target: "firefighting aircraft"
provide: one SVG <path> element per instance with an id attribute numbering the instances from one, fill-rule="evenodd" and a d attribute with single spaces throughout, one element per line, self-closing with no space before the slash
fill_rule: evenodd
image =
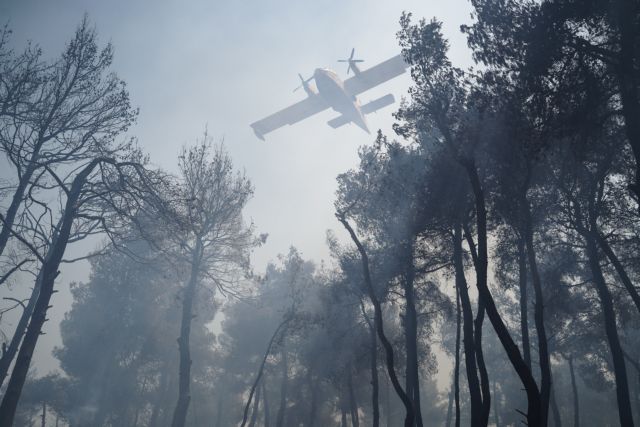
<path id="1" fill-rule="evenodd" d="M 307 94 L 307 98 L 250 125 L 259 139 L 264 140 L 264 135 L 285 125 L 291 125 L 326 109 L 330 108 L 341 114 L 327 122 L 331 127 L 336 128 L 351 122 L 370 133 L 365 119 L 365 115 L 376 111 L 395 102 L 393 95 L 388 94 L 361 106 L 357 95 L 399 75 L 405 72 L 407 65 L 399 54 L 371 68 L 361 71 L 357 64 L 365 61 L 358 59 L 354 59 L 355 49 L 352 49 L 350 58 L 337 61 L 348 63 L 347 75 L 352 69 L 355 75 L 344 81 L 332 70 L 324 68 L 317 68 L 312 77 L 305 79 L 298 73 L 302 85 L 294 90 L 303 88 Z M 317 90 L 309 84 L 310 80 L 315 80 Z"/>

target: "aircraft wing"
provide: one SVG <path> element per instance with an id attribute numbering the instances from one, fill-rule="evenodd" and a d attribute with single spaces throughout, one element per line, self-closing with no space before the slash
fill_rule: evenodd
<path id="1" fill-rule="evenodd" d="M 293 124 L 322 111 L 330 106 L 318 95 L 314 95 L 275 113 L 263 119 L 251 124 L 255 134 L 264 141 L 264 135 L 283 126 Z"/>
<path id="2" fill-rule="evenodd" d="M 344 89 L 352 95 L 356 95 L 376 86 L 401 74 L 403 74 L 408 66 L 404 61 L 401 55 L 397 55 L 373 67 L 363 71 L 356 75 L 344 81 Z"/>

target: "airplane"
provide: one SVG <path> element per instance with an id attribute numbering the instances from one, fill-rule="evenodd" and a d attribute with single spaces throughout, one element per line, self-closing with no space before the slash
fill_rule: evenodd
<path id="1" fill-rule="evenodd" d="M 357 95 L 399 75 L 403 74 L 408 66 L 404 61 L 401 55 L 397 55 L 377 65 L 363 71 L 356 65 L 364 61 L 360 59 L 354 59 L 355 47 L 348 58 L 339 60 L 348 64 L 347 75 L 352 71 L 355 75 L 343 81 L 333 70 L 325 68 L 317 68 L 311 78 L 304 79 L 302 75 L 298 74 L 302 84 L 293 91 L 303 88 L 306 93 L 307 98 L 250 125 L 259 139 L 264 140 L 266 134 L 286 125 L 291 125 L 329 108 L 341 114 L 326 123 L 335 129 L 348 123 L 354 123 L 366 132 L 370 133 L 364 116 L 396 102 L 392 94 L 385 95 L 364 105 L 360 105 Z M 310 80 L 315 80 L 316 88 L 310 85 Z"/>

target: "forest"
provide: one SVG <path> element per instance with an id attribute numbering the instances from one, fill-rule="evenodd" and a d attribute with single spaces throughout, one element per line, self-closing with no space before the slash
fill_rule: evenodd
<path id="1" fill-rule="evenodd" d="M 114 46 L 99 41 L 97 27 L 87 14 L 70 33 L 61 55 L 53 56 L 32 42 L 15 49 L 10 22 L 0 30 L 0 316 L 0 426 L 224 427 L 423 426 L 632 426 L 640 420 L 640 3 L 636 0 L 472 0 L 472 24 L 459 26 L 476 63 L 472 69 L 454 65 L 442 21 L 403 13 L 397 20 L 397 45 L 410 69 L 411 87 L 394 112 L 393 135 L 380 131 L 358 149 L 359 165 L 338 175 L 333 207 L 337 228 L 326 232 L 329 262 L 308 259 L 295 247 L 273 259 L 263 272 L 253 267 L 252 254 L 270 238 L 245 213 L 256 191 L 248 172 L 233 160 L 224 142 L 204 125 L 200 138 L 175 149 L 176 172 L 160 168 L 132 136 L 140 112 L 114 64 Z M 60 369 L 44 374 L 33 367 L 65 264 L 89 263 L 90 278 L 71 284 L 72 301 L 60 326 L 61 343 L 53 350 Z M 79 253 L 70 247 L 91 241 L 92 250 Z"/>

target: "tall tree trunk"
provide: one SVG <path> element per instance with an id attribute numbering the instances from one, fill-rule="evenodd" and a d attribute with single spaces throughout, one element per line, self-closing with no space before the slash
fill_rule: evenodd
<path id="1" fill-rule="evenodd" d="M 476 265 L 477 288 L 490 321 L 511 363 L 519 377 L 526 391 L 528 404 L 527 413 L 527 425 L 532 426 L 541 426 L 541 409 L 540 394 L 534 377 L 524 361 L 518 347 L 512 338 L 498 311 L 487 282 L 488 257 L 487 238 L 487 217 L 484 194 L 474 162 L 465 162 L 464 165 L 469 177 L 474 196 L 476 209 L 476 223 L 478 238 L 478 261 Z"/>
<path id="2" fill-rule="evenodd" d="M 452 389 L 449 391 L 448 395 L 448 399 L 447 412 L 445 425 L 446 427 L 450 427 L 451 426 L 451 422 L 453 409 L 453 403 L 454 397 L 453 399 L 454 394 L 453 389 L 453 380 L 452 382 Z"/>
<path id="3" fill-rule="evenodd" d="M 30 321 L 17 357 L 15 365 L 4 396 L 0 405 L 0 425 L 5 426 L 13 425 L 16 409 L 26 378 L 37 342 L 46 321 L 46 316 L 54 289 L 55 280 L 59 274 L 58 269 L 67 247 L 73 224 L 77 214 L 78 200 L 87 178 L 100 161 L 94 160 L 82 169 L 76 176 L 68 192 L 64 210 L 55 235 L 44 259 L 41 269 L 42 280 L 39 294 Z"/>
<path id="4" fill-rule="evenodd" d="M 342 390 L 340 395 L 340 399 L 341 419 L 341 427 L 348 427 L 347 420 L 347 410 L 344 395 L 344 390 Z"/>
<path id="5" fill-rule="evenodd" d="M 3 353 L 0 359 L 0 386 L 1 388 L 8 374 L 9 369 L 19 349 L 20 344 L 25 333 L 39 295 L 39 291 L 42 279 L 42 268 L 37 277 L 28 302 L 24 308 L 9 345 Z"/>
<path id="6" fill-rule="evenodd" d="M 524 219 L 524 234 L 526 245 L 526 250 L 530 268 L 535 297 L 534 316 L 538 341 L 539 362 L 541 373 L 540 404 L 541 405 L 540 424 L 543 427 L 547 426 L 548 422 L 548 416 L 551 388 L 551 374 L 550 357 L 548 349 L 548 344 L 544 319 L 544 298 L 541 281 L 538 269 L 533 238 L 533 227 L 529 204 L 527 198 L 523 196 L 521 203 Z"/>
<path id="7" fill-rule="evenodd" d="M 552 385 L 550 393 L 550 404 L 552 411 L 553 421 L 554 427 L 561 427 L 562 425 L 561 417 L 559 407 L 556 398 L 555 389 L 556 388 Z"/>
<path id="8" fill-rule="evenodd" d="M 417 341 L 417 317 L 415 301 L 415 291 L 414 287 L 415 275 L 415 270 L 413 258 L 413 243 L 406 250 L 407 259 L 405 276 L 403 281 L 405 297 L 405 317 L 404 321 L 405 329 L 406 363 L 406 385 L 405 390 L 407 394 L 412 401 L 415 414 L 415 426 L 422 427 L 423 425 L 420 407 L 420 395 L 419 372 Z"/>
<path id="9" fill-rule="evenodd" d="M 222 396 L 221 394 L 218 398 L 217 408 L 216 413 L 216 418 L 215 427 L 222 427 L 222 423 L 221 425 L 222 420 L 223 404 Z"/>
<path id="10" fill-rule="evenodd" d="M 401 400 L 405 408 L 406 414 L 404 423 L 405 427 L 413 427 L 415 418 L 411 400 L 400 384 L 395 371 L 393 349 L 384 332 L 381 305 L 374 288 L 370 273 L 368 256 L 363 246 L 352 228 L 346 219 L 342 214 L 335 215 L 348 232 L 351 238 L 356 245 L 360 254 L 363 269 L 363 273 L 368 293 L 374 307 L 374 323 L 378 336 L 385 350 L 388 375 L 397 394 Z"/>
<path id="11" fill-rule="evenodd" d="M 619 259 L 603 235 L 598 231 L 597 233 L 599 245 L 602 250 L 613 265 L 619 277 L 626 289 L 629 293 L 639 313 L 640 313 L 640 296 Z"/>
<path id="12" fill-rule="evenodd" d="M 455 272 L 457 306 L 460 304 L 463 318 L 463 341 L 465 357 L 465 364 L 470 393 L 471 407 L 471 426 L 476 427 L 482 425 L 482 398 L 476 363 L 476 348 L 474 334 L 474 322 L 470 299 L 468 291 L 468 287 L 465 276 L 462 254 L 462 231 L 460 223 L 455 224 L 453 236 L 453 260 Z M 456 371 L 459 371 L 459 350 L 460 306 L 458 308 L 456 346 Z M 455 387 L 457 391 L 459 381 L 457 372 L 456 372 Z M 456 415 L 458 412 L 458 400 L 456 397 Z M 459 416 L 456 416 L 456 426 L 458 426 Z"/>
<path id="13" fill-rule="evenodd" d="M 616 393 L 618 405 L 620 423 L 622 427 L 634 426 L 629 395 L 628 380 L 623 353 L 618 334 L 615 314 L 612 297 L 604 278 L 599 261 L 599 257 L 597 245 L 597 236 L 590 231 L 586 236 L 587 255 L 589 264 L 599 297 L 604 319 L 605 330 L 612 357 L 615 378 L 616 380 Z"/>
<path id="14" fill-rule="evenodd" d="M 455 427 L 460 427 L 460 389 L 459 385 L 460 363 L 460 346 L 461 324 L 461 315 L 460 292 L 460 287 L 456 285 L 456 331 L 455 354 L 454 377 L 453 385 L 455 390 L 453 392 L 455 404 Z M 474 421 L 472 412 L 472 426 Z M 475 391 L 479 394 L 479 389 Z M 475 375 L 475 371 L 474 369 L 473 375 Z M 472 360 L 475 357 L 471 356 Z"/>
<path id="15" fill-rule="evenodd" d="M 518 240 L 518 257 L 519 279 L 520 303 L 520 321 L 523 352 L 523 357 L 526 365 L 531 371 L 530 341 L 529 337 L 528 316 L 527 275 L 527 264 L 525 239 L 521 236 Z"/>
<path id="16" fill-rule="evenodd" d="M 264 427 L 270 427 L 270 421 L 271 421 L 269 404 L 268 401 L 268 396 L 265 382 L 263 379 L 262 384 L 263 403 L 264 419 Z"/>
<path id="17" fill-rule="evenodd" d="M 42 403 L 42 408 L 41 423 L 41 427 L 46 427 L 46 416 L 47 408 L 46 403 L 44 400 Z"/>
<path id="18" fill-rule="evenodd" d="M 482 426 L 488 425 L 491 408 L 491 400 L 490 383 L 486 366 L 484 359 L 482 343 L 483 330 L 483 326 L 485 310 L 484 304 L 482 298 L 478 298 L 478 311 L 474 323 L 474 335 L 475 355 L 479 373 L 480 375 L 480 386 L 482 393 L 482 414 L 480 422 Z"/>
<path id="19" fill-rule="evenodd" d="M 494 411 L 494 415 L 495 425 L 496 427 L 500 427 L 499 405 L 499 401 L 497 391 L 496 383 L 497 385 L 497 383 L 494 379 L 493 384 L 493 389 Z"/>
<path id="20" fill-rule="evenodd" d="M 249 427 L 255 427 L 258 415 L 260 400 L 261 387 L 258 387 L 256 392 L 254 404 L 251 419 L 249 423 Z"/>
<path id="21" fill-rule="evenodd" d="M 243 417 L 241 424 L 241 427 L 245 426 L 247 420 L 249 408 L 251 404 L 252 399 L 264 372 L 264 368 L 267 359 L 271 351 L 272 346 L 276 338 L 279 334 L 281 330 L 289 321 L 290 317 L 286 316 L 278 326 L 272 335 L 268 344 L 256 377 L 250 390 L 249 396 L 244 408 Z M 265 411 L 268 412 L 267 397 L 266 392 L 264 392 L 264 403 Z M 265 419 L 268 419 L 268 414 L 265 414 Z M 263 387 L 264 389 L 264 382 Z"/>
<path id="22" fill-rule="evenodd" d="M 314 383 L 312 375 L 309 369 L 307 376 L 307 381 L 310 393 L 310 403 L 309 420 L 306 427 L 314 427 L 316 422 L 317 414 L 317 387 Z"/>
<path id="23" fill-rule="evenodd" d="M 22 204 L 25 192 L 35 170 L 35 165 L 39 158 L 38 154 L 34 153 L 27 167 L 19 180 L 18 185 L 13 195 L 11 203 L 4 216 L 0 214 L 0 222 L 2 226 L 0 230 L 0 255 L 2 255 L 10 238 L 15 219 L 21 204 Z M 39 150 L 39 146 L 37 144 L 35 149 Z"/>
<path id="24" fill-rule="evenodd" d="M 348 370 L 347 377 L 347 384 L 349 396 L 349 402 L 351 421 L 353 427 L 359 427 L 359 421 L 358 406 L 356 397 L 353 386 L 352 371 L 351 363 L 349 363 L 347 370 Z"/>
<path id="25" fill-rule="evenodd" d="M 178 399 L 174 410 L 171 427 L 184 427 L 191 398 L 190 392 L 191 374 L 190 340 L 191 326 L 193 315 L 193 305 L 198 281 L 199 271 L 202 255 L 202 242 L 198 235 L 196 239 L 196 244 L 192 255 L 190 276 L 183 294 L 181 324 L 180 335 L 178 339 L 179 355 L 179 376 Z"/>
<path id="26" fill-rule="evenodd" d="M 377 366 L 378 365 L 377 354 L 377 340 L 375 328 L 371 321 L 367 315 L 363 302 L 361 300 L 361 308 L 363 316 L 367 324 L 370 334 L 370 368 L 371 374 L 372 396 L 372 427 L 379 427 L 380 420 L 379 399 L 379 382 Z"/>
<path id="27" fill-rule="evenodd" d="M 276 418 L 276 427 L 282 427 L 285 425 L 286 409 L 286 405 L 288 390 L 288 352 L 283 342 L 282 357 L 282 380 L 280 392 L 280 402 Z"/>
<path id="28" fill-rule="evenodd" d="M 618 0 L 614 3 L 617 7 L 616 15 L 620 38 L 620 48 L 618 57 L 617 72 L 626 134 L 634 155 L 636 172 L 635 183 L 630 187 L 635 194 L 636 200 L 640 201 L 640 100 L 638 94 L 637 76 L 636 72 L 637 34 L 638 30 L 636 25 L 637 9 L 637 3 L 633 0 Z"/>
<path id="29" fill-rule="evenodd" d="M 578 388 L 577 388 L 575 372 L 573 362 L 573 357 L 569 355 L 568 361 L 570 373 L 573 401 L 574 423 L 574 427 L 580 427 L 580 416 L 579 401 Z"/>
<path id="30" fill-rule="evenodd" d="M 157 427 L 159 414 L 163 403 L 164 397 L 167 392 L 168 383 L 169 375 L 168 371 L 169 367 L 169 362 L 167 362 L 162 370 L 158 388 L 156 394 L 154 405 L 152 410 L 149 423 L 149 427 Z"/>

